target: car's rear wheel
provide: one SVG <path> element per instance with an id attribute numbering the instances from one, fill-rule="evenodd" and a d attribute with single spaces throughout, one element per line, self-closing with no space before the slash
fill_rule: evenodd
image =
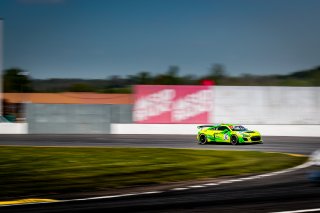
<path id="1" fill-rule="evenodd" d="M 237 145 L 238 143 L 238 138 L 234 135 L 232 136 L 230 141 L 232 145 Z"/>
<path id="2" fill-rule="evenodd" d="M 206 143 L 207 141 L 207 139 L 205 135 L 200 135 L 199 140 L 199 144 L 202 145 Z"/>

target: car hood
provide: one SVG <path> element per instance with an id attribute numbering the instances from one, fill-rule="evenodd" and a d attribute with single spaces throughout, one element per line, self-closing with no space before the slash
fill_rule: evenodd
<path id="1" fill-rule="evenodd" d="M 254 131 L 249 130 L 247 131 L 242 131 L 245 133 L 257 133 Z"/>
<path id="2" fill-rule="evenodd" d="M 259 132 L 250 130 L 246 131 L 240 131 L 239 133 L 240 135 L 245 134 L 247 134 L 251 136 L 261 136 Z"/>
<path id="3" fill-rule="evenodd" d="M 256 131 L 248 130 L 244 131 L 237 131 L 240 133 L 250 133 L 248 134 L 252 133 L 250 134 L 254 133 L 258 133 Z"/>

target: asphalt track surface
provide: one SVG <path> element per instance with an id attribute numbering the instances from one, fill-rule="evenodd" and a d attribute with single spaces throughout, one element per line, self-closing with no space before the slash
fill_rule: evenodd
<path id="1" fill-rule="evenodd" d="M 308 175 L 315 167 L 309 167 L 307 168 L 273 176 L 239 182 L 235 182 L 201 188 L 196 188 L 180 191 L 166 191 L 162 193 L 154 194 L 150 194 L 104 199 L 73 201 L 58 203 L 35 204 L 0 207 L 0 213 L 9 212 L 87 212 L 91 211 L 102 212 L 274 212 L 313 209 L 320 209 L 320 184 L 312 182 L 308 179 Z M 35 146 L 64 146 L 133 147 L 157 147 L 180 148 L 195 148 L 219 150 L 252 150 L 272 152 L 283 152 L 309 155 L 313 151 L 320 148 L 320 138 L 307 137 L 264 137 L 264 144 L 241 145 L 235 146 L 224 144 L 197 145 L 194 136 L 152 135 L 39 135 L 0 135 L 0 145 Z"/>

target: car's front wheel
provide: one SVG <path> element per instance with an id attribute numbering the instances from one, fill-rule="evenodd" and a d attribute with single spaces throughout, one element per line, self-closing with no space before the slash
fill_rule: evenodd
<path id="1" fill-rule="evenodd" d="M 204 135 L 200 135 L 199 140 L 199 144 L 202 145 L 206 143 L 207 141 L 206 136 Z"/>
<path id="2" fill-rule="evenodd" d="M 238 143 L 238 138 L 234 135 L 232 136 L 230 141 L 232 145 L 237 145 Z"/>

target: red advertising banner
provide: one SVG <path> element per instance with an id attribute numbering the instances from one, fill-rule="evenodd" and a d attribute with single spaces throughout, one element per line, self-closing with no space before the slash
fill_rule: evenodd
<path id="1" fill-rule="evenodd" d="M 197 124 L 202 123 L 200 124 L 210 123 L 209 119 L 213 104 L 213 96 L 211 86 L 182 86 L 160 85 L 137 85 L 135 88 L 135 101 L 133 111 L 133 119 L 135 123 L 157 123 L 155 124 L 164 123 L 174 123 Z"/>

